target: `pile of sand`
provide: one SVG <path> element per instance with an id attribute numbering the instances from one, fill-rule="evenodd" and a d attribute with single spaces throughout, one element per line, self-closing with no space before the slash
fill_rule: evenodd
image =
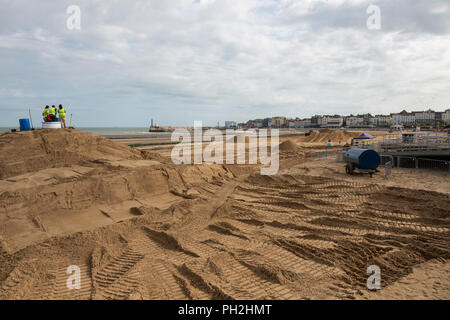
<path id="1" fill-rule="evenodd" d="M 298 148 L 297 144 L 295 143 L 291 140 L 287 140 L 283 142 L 279 145 L 279 150 L 281 151 L 288 152 L 292 152 L 297 150 Z"/>
<path id="2" fill-rule="evenodd" d="M 349 132 L 345 130 L 340 130 L 322 129 L 318 131 L 313 131 L 310 135 L 305 137 L 302 141 L 312 143 L 325 143 L 331 141 L 337 143 L 350 143 L 351 139 L 360 135 L 360 132 Z"/>
<path id="3" fill-rule="evenodd" d="M 0 251 L 15 252 L 56 235 L 80 232 L 134 218 L 147 210 L 140 207 L 165 209 L 180 201 L 198 199 L 215 192 L 216 184 L 233 177 L 232 173 L 220 165 L 190 166 L 178 166 L 168 161 L 164 164 L 156 160 L 153 154 L 139 151 L 113 141 L 96 136 L 92 134 L 75 130 L 38 130 L 0 135 Z M 198 191 L 194 188 L 198 185 L 203 186 Z"/>
<path id="4" fill-rule="evenodd" d="M 129 147 L 89 133 L 76 130 L 67 129 L 63 130 L 41 130 L 13 133 L 5 133 L 0 136 L 0 180 L 13 176 L 48 168 L 62 167 L 86 163 L 103 159 L 109 160 L 130 159 L 143 159 L 140 152 Z"/>

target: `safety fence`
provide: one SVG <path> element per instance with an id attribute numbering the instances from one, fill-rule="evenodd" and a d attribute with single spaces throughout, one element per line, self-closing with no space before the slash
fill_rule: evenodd
<path id="1" fill-rule="evenodd" d="M 328 150 L 324 150 L 312 152 L 310 154 L 311 161 L 328 160 L 337 158 L 337 162 L 341 157 L 343 162 L 344 149 L 330 149 Z"/>
<path id="2" fill-rule="evenodd" d="M 388 134 L 383 137 L 381 143 L 384 145 L 396 145 L 400 144 L 404 145 L 406 144 L 421 145 L 428 146 L 433 145 L 450 144 L 450 134 L 443 132 L 419 132 L 417 133 Z"/>
<path id="3" fill-rule="evenodd" d="M 393 162 L 389 161 L 384 164 L 385 172 L 385 179 L 389 179 L 391 177 L 392 173 L 392 163 Z"/>
<path id="4" fill-rule="evenodd" d="M 450 151 L 450 136 L 446 133 L 404 133 L 402 134 L 391 134 L 384 136 L 382 142 L 379 143 L 379 152 L 388 154 L 397 153 L 412 154 L 417 153 L 432 152 L 437 154 Z"/>
<path id="5" fill-rule="evenodd" d="M 399 168 L 425 169 L 439 170 L 444 171 L 450 172 L 450 161 L 442 160 L 431 159 L 412 157 L 397 156 L 385 155 L 381 155 L 381 165 L 385 165 L 387 163 L 391 161 L 392 167 Z"/>
<path id="6" fill-rule="evenodd" d="M 391 166 L 395 165 L 394 164 L 394 161 L 393 156 L 389 155 L 380 155 L 381 159 L 381 165 L 384 166 L 385 166 L 389 161 Z"/>

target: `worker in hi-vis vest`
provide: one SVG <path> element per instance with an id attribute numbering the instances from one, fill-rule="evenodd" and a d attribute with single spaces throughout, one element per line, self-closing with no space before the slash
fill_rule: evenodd
<path id="1" fill-rule="evenodd" d="M 54 105 L 53 104 L 51 108 L 50 106 L 49 113 L 51 121 L 54 121 L 56 118 L 56 109 Z"/>
<path id="2" fill-rule="evenodd" d="M 59 105 L 58 113 L 62 128 L 66 128 L 65 117 L 66 119 L 66 112 L 65 108 L 61 105 Z"/>
<path id="3" fill-rule="evenodd" d="M 47 105 L 43 111 L 43 114 L 42 112 L 44 122 L 50 121 L 49 120 L 49 106 Z"/>

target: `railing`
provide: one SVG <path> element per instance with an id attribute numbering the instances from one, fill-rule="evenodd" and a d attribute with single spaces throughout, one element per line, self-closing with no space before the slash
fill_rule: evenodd
<path id="1" fill-rule="evenodd" d="M 389 155 L 380 155 L 381 161 L 381 165 L 384 166 L 389 162 L 391 163 L 391 167 L 394 163 L 394 159 L 393 156 Z"/>
<path id="2" fill-rule="evenodd" d="M 338 157 L 342 157 L 342 161 L 343 161 L 344 149 L 331 149 L 329 150 L 323 150 L 319 151 L 311 152 L 310 156 L 312 161 L 326 160 L 340 158 Z"/>
<path id="3" fill-rule="evenodd" d="M 367 149 L 372 150 L 379 152 L 380 150 L 380 144 L 376 142 L 374 143 L 362 145 L 358 145 L 357 148 L 363 149 Z"/>
<path id="4" fill-rule="evenodd" d="M 392 171 L 392 166 L 393 162 L 389 161 L 384 164 L 385 170 L 385 179 L 389 179 L 391 177 Z"/>
<path id="5" fill-rule="evenodd" d="M 430 169 L 439 170 L 445 170 L 450 172 L 450 161 L 437 160 L 431 159 L 417 159 L 418 163 L 418 168 Z"/>
<path id="6" fill-rule="evenodd" d="M 428 159 L 413 157 L 391 156 L 383 156 L 382 159 L 388 159 L 388 157 L 392 158 L 393 167 L 402 168 L 422 169 L 426 169 L 446 171 L 450 172 L 450 161 L 432 159 Z"/>
<path id="7" fill-rule="evenodd" d="M 418 148 L 433 148 L 450 147 L 450 136 L 446 133 L 442 133 L 415 133 L 393 134 L 389 134 L 383 137 L 381 144 L 382 149 L 389 148 L 395 148 L 402 147 L 411 148 L 409 147 Z"/>

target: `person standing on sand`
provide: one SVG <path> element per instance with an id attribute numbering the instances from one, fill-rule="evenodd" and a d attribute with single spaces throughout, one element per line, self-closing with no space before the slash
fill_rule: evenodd
<path id="1" fill-rule="evenodd" d="M 66 128 L 65 117 L 66 119 L 66 111 L 64 107 L 60 104 L 59 106 L 58 113 L 61 125 L 64 128 Z"/>
<path id="2" fill-rule="evenodd" d="M 44 110 L 43 113 L 42 112 L 44 122 L 48 122 L 49 120 L 49 106 L 47 105 Z"/>

